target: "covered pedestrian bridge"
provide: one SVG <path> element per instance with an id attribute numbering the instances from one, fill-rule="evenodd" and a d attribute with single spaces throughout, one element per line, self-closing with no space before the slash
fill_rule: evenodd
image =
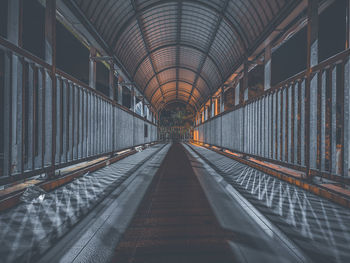
<path id="1" fill-rule="evenodd" d="M 350 46 L 350 0 L 13 0 L 0 0 L 0 261 L 7 262 L 333 262 L 350 262 Z"/>

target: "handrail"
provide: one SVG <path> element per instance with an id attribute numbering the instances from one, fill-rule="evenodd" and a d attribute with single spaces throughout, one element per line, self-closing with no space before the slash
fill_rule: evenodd
<path id="1" fill-rule="evenodd" d="M 60 77 L 62 77 L 86 89 L 91 92 L 92 92 L 99 96 L 104 100 L 132 115 L 152 125 L 157 126 L 156 124 L 140 116 L 134 112 L 112 100 L 107 96 L 101 92 L 94 89 L 85 83 L 72 76 L 65 72 L 57 68 L 55 73 Z M 18 56 L 31 61 L 43 68 L 50 71 L 52 70 L 52 66 L 33 54 L 22 48 L 17 46 L 6 39 L 0 36 L 0 49 L 8 50 L 14 53 Z"/>
<path id="2" fill-rule="evenodd" d="M 6 39 L 0 36 L 0 49 L 9 50 L 12 52 L 16 53 L 18 56 L 32 60 L 35 63 L 42 67 L 47 69 L 51 69 L 52 66 L 47 63 L 40 58 L 36 56 L 22 48 L 17 46 Z"/>
<path id="3" fill-rule="evenodd" d="M 230 109 L 226 111 L 222 112 L 199 124 L 193 127 L 197 127 L 210 121 L 214 119 L 222 116 L 245 106 L 249 104 L 259 100 L 268 95 L 275 93 L 275 92 L 284 88 L 289 84 L 292 84 L 306 77 L 307 70 L 304 70 L 280 82 L 273 87 L 265 91 L 257 97 L 251 98 L 239 105 L 235 105 Z M 315 74 L 321 70 L 329 67 L 335 64 L 340 64 L 345 59 L 350 56 L 350 48 L 349 48 L 323 61 L 316 65 L 311 68 L 311 74 Z"/>

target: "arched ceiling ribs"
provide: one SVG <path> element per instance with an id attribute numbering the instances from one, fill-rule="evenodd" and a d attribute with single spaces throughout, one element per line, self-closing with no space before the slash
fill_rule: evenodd
<path id="1" fill-rule="evenodd" d="M 162 99 L 162 96 L 158 97 L 160 98 L 156 98 L 156 101 L 153 103 L 156 105 L 158 105 L 160 100 Z M 193 101 L 197 106 L 201 106 L 199 105 L 200 101 L 197 101 L 195 98 Z M 165 93 L 164 92 L 164 97 L 169 97 L 165 95 L 168 93 L 175 92 L 173 91 L 169 91 Z M 158 90 L 155 90 L 152 95 L 152 99 L 150 100 L 152 100 L 157 91 Z M 189 95 L 191 94 L 187 91 L 183 90 L 180 91 L 183 92 Z M 201 98 L 203 98 L 202 95 Z"/>
<path id="2" fill-rule="evenodd" d="M 159 98 L 158 97 L 154 103 L 156 105 L 162 105 L 163 103 L 161 95 Z M 170 98 L 174 97 L 176 98 L 175 99 L 179 99 L 182 97 L 180 96 L 177 98 L 173 95 L 172 97 L 171 95 L 169 96 L 166 95 L 167 94 L 173 92 L 173 91 L 170 92 L 170 91 L 164 94 L 167 98 L 171 97 Z M 200 106 L 198 101 L 194 100 L 191 102 L 193 102 L 193 106 L 194 104 L 196 108 L 199 108 Z M 168 100 L 168 102 L 169 102 L 173 100 Z M 188 94 L 190 93 L 186 92 L 184 92 Z M 186 102 L 186 99 L 183 101 Z M 190 104 L 191 106 L 191 103 L 187 103 Z"/>
<path id="3" fill-rule="evenodd" d="M 175 97 L 171 99 L 167 102 L 161 103 L 158 107 L 157 109 L 162 109 L 168 105 L 174 102 L 181 102 L 185 105 L 189 105 L 191 108 L 196 110 L 197 111 L 198 111 L 200 107 L 196 104 L 187 103 L 184 99 L 179 97 L 177 100 Z"/>
<path id="4" fill-rule="evenodd" d="M 200 105 L 218 88 L 222 86 L 238 67 L 261 46 L 265 40 L 302 0 L 142 0 L 63 0 L 69 2 L 75 3 L 73 10 L 83 24 L 88 26 L 88 30 L 93 36 L 97 34 L 104 44 L 98 40 L 99 45 L 106 48 L 120 62 L 125 74 L 148 98 L 152 95 L 153 102 L 158 101 L 157 107 L 169 100 L 180 99 L 192 104 L 196 103 Z M 165 86 L 164 84 L 174 82 Z"/>
<path id="5" fill-rule="evenodd" d="M 135 10 L 137 22 L 139 29 L 141 33 L 142 40 L 144 44 L 145 48 L 148 54 L 150 49 L 148 44 L 146 40 L 144 35 L 144 31 L 142 19 L 141 20 L 140 14 L 137 9 L 137 7 L 135 3 L 135 0 L 130 0 L 133 8 L 133 10 Z M 160 86 L 160 82 L 157 74 L 156 73 L 155 67 L 151 58 L 150 57 L 150 61 L 152 69 L 156 75 L 157 81 Z M 160 90 L 163 96 L 164 100 L 165 100 L 162 89 L 160 87 Z"/>
<path id="6" fill-rule="evenodd" d="M 160 87 L 165 86 L 167 84 L 175 82 L 185 83 L 191 85 L 193 84 L 188 82 L 189 81 L 179 80 L 171 80 L 169 81 L 168 81 L 161 85 Z M 158 89 L 158 88 L 153 91 L 151 97 L 150 95 L 149 101 L 151 102 L 154 96 Z M 201 97 L 201 98 L 205 99 L 205 98 L 200 90 L 196 87 L 195 89 L 197 90 Z M 186 93 L 190 94 L 190 92 L 186 91 Z M 165 95 L 165 93 L 162 94 Z"/>
<path id="7" fill-rule="evenodd" d="M 181 44 L 175 43 L 177 44 L 168 44 L 160 46 L 150 51 L 147 55 L 143 57 L 137 65 L 133 74 L 132 75 L 133 79 L 134 78 L 138 70 L 144 61 L 151 55 L 155 52 L 160 51 L 158 50 L 165 49 L 171 47 L 186 47 L 190 49 L 193 49 L 205 55 L 205 51 L 204 51 L 199 48 L 189 44 Z M 214 64 L 217 69 L 217 70 L 220 75 L 221 79 L 223 79 L 224 78 L 216 60 L 213 57 L 208 54 L 208 57 L 213 64 Z"/>
<path id="8" fill-rule="evenodd" d="M 163 69 L 158 72 L 155 73 L 147 82 L 147 83 L 143 89 L 143 93 L 145 92 L 148 87 L 149 84 L 152 80 L 157 75 L 165 71 L 172 69 L 177 68 L 175 65 L 174 66 L 168 67 Z M 210 92 L 211 92 L 209 83 L 208 82 L 203 76 L 199 75 L 198 77 L 200 77 L 205 83 L 209 91 Z M 178 68 L 187 70 L 192 72 L 196 74 L 198 72 L 194 70 L 194 69 L 182 66 L 178 67 Z"/>
<path id="9" fill-rule="evenodd" d="M 181 80 L 171 79 L 173 80 L 169 80 L 163 83 L 162 84 L 163 87 L 164 85 L 178 81 L 178 82 L 187 84 L 192 86 L 192 82 L 190 82 L 185 80 Z M 196 87 L 196 89 L 199 93 L 204 100 L 204 97 L 201 91 Z"/>
<path id="10" fill-rule="evenodd" d="M 178 92 L 179 74 L 180 56 L 180 45 L 181 31 L 181 27 L 182 9 L 182 1 L 179 1 L 178 5 L 177 16 L 177 33 L 176 42 L 177 40 L 176 47 L 176 80 L 177 78 L 176 87 L 176 100 L 178 97 Z"/>
<path id="11" fill-rule="evenodd" d="M 204 7 L 218 14 L 231 28 L 236 36 L 239 43 L 244 50 L 247 50 L 250 42 L 248 37 L 243 29 L 235 18 L 231 17 L 232 21 L 224 14 L 225 10 L 219 10 L 212 5 L 209 4 L 202 1 L 196 0 L 183 0 L 180 2 L 186 2 L 193 3 L 200 6 Z M 116 46 L 117 42 L 127 27 L 136 19 L 142 14 L 148 10 L 158 5 L 167 3 L 172 2 L 177 2 L 174 0 L 160 0 L 162 1 L 157 1 L 143 7 L 138 10 L 134 9 L 135 10 L 135 14 L 127 19 L 120 29 L 116 34 L 112 36 L 110 40 L 112 43 L 112 47 L 115 51 L 117 47 Z M 114 21 L 110 21 L 109 24 L 112 25 L 116 22 Z"/>
<path id="12" fill-rule="evenodd" d="M 180 99 L 176 99 L 171 101 L 161 104 L 163 105 L 160 105 L 157 111 L 158 112 L 162 111 L 166 106 L 171 104 L 174 103 L 180 103 L 186 106 L 188 105 L 193 109 L 195 113 L 198 109 L 199 108 L 195 106 L 197 105 L 186 104 L 186 101 L 184 101 Z"/>
<path id="13" fill-rule="evenodd" d="M 217 34 L 224 16 L 224 12 L 225 12 L 228 6 L 230 0 L 226 0 L 224 5 L 220 13 L 219 14 L 219 18 L 216 24 L 216 26 L 211 36 L 210 41 L 207 47 L 207 49 L 205 53 L 207 54 L 209 53 Z M 202 70 L 204 65 L 207 58 L 207 56 L 203 59 L 202 59 L 201 63 L 198 68 L 196 76 L 192 86 L 192 88 L 188 101 L 189 102 L 192 96 L 192 91 L 193 93 L 194 88 L 197 84 L 198 78 Z"/>

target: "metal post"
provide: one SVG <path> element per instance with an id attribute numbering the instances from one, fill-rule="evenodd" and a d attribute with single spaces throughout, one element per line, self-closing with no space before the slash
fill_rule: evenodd
<path id="1" fill-rule="evenodd" d="M 56 142 L 56 75 L 55 76 L 56 70 L 56 0 L 46 0 L 45 17 L 45 62 L 51 65 L 51 72 L 46 72 L 45 99 L 46 103 L 45 104 L 45 142 L 45 165 L 52 165 L 48 174 L 50 178 L 54 174 L 55 166 Z"/>
<path id="2" fill-rule="evenodd" d="M 224 112 L 224 89 L 225 91 L 224 87 L 221 88 L 220 101 L 220 111 L 221 113 Z"/>
<path id="3" fill-rule="evenodd" d="M 209 108 L 209 118 L 212 118 L 214 114 L 213 111 L 213 104 L 212 97 L 210 97 L 209 102 L 210 103 Z"/>
<path id="4" fill-rule="evenodd" d="M 18 57 L 9 52 L 5 54 L 5 75 L 4 96 L 3 100 L 4 106 L 4 155 L 3 176 L 9 176 L 13 173 L 21 171 L 21 143 L 20 136 L 22 132 L 20 127 L 17 125 L 22 123 L 21 119 L 17 119 L 22 117 L 21 111 L 22 101 L 22 65 Z M 8 20 L 7 24 L 8 40 L 16 45 L 21 46 L 22 24 L 22 0 L 14 0 L 12 1 L 8 1 Z"/>
<path id="5" fill-rule="evenodd" d="M 240 104 L 243 104 L 248 98 L 248 64 L 247 60 L 244 64 L 243 75 L 242 81 L 242 85 L 241 85 L 239 94 L 240 96 Z"/>
<path id="6" fill-rule="evenodd" d="M 345 61 L 344 70 L 344 75 L 343 90 L 344 94 L 342 104 L 342 135 L 341 141 L 342 147 L 342 175 L 349 177 L 350 153 L 350 62 L 349 58 Z M 345 47 L 347 50 L 350 46 L 350 0 L 348 0 L 347 2 L 346 23 L 347 21 L 346 28 L 346 42 Z"/>
<path id="7" fill-rule="evenodd" d="M 235 105 L 238 105 L 240 101 L 240 83 L 238 82 L 237 86 L 233 89 L 235 89 Z"/>
<path id="8" fill-rule="evenodd" d="M 269 45 L 265 47 L 264 67 L 264 90 L 267 90 L 271 88 L 271 46 Z"/>
<path id="9" fill-rule="evenodd" d="M 135 90 L 133 86 L 132 86 L 130 90 L 131 92 L 131 97 L 130 108 L 134 113 L 135 111 L 136 99 L 135 94 Z"/>
<path id="10" fill-rule="evenodd" d="M 307 37 L 307 75 L 306 98 L 305 112 L 306 128 L 305 140 L 306 152 L 305 156 L 306 158 L 307 178 L 311 179 L 311 169 L 316 168 L 317 146 L 317 75 L 312 76 L 311 72 L 311 68 L 318 64 L 318 0 L 308 0 L 308 14 Z"/>
<path id="11" fill-rule="evenodd" d="M 96 61 L 92 58 L 95 58 L 97 54 L 97 52 L 96 48 L 92 47 L 90 47 L 90 53 L 89 70 L 89 85 L 92 89 L 96 89 Z"/>
<path id="12" fill-rule="evenodd" d="M 118 102 L 119 105 L 123 105 L 122 94 L 123 96 L 122 89 L 123 89 L 122 84 L 121 86 L 118 82 L 118 94 L 117 98 Z"/>
<path id="13" fill-rule="evenodd" d="M 112 62 L 110 63 L 109 78 L 109 96 L 111 100 L 114 100 L 115 95 L 114 97 L 115 83 L 116 82 L 115 79 L 114 72 L 115 68 L 114 67 L 114 63 Z"/>
<path id="14" fill-rule="evenodd" d="M 145 109 L 145 105 L 144 98 L 142 98 L 142 105 L 141 112 L 142 110 L 141 115 L 144 119 L 145 115 L 145 111 L 146 113 Z"/>

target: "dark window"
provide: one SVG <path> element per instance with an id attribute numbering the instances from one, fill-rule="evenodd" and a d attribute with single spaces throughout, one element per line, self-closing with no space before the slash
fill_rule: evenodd
<path id="1" fill-rule="evenodd" d="M 84 83 L 88 83 L 89 79 L 89 52 L 88 48 L 81 43 L 74 35 L 59 22 L 57 20 L 56 25 L 56 63 L 58 68 L 71 75 Z"/>
<path id="2" fill-rule="evenodd" d="M 145 138 L 148 137 L 148 125 L 146 124 L 144 124 L 144 136 Z"/>
<path id="3" fill-rule="evenodd" d="M 122 91 L 122 105 L 128 108 L 132 107 L 131 106 L 131 94 L 130 90 L 126 87 L 123 86 Z"/>
<path id="4" fill-rule="evenodd" d="M 36 0 L 24 0 L 23 3 L 23 47 L 27 50 L 40 58 L 45 59 L 45 48 L 44 44 L 45 40 L 45 8 Z"/>
<path id="5" fill-rule="evenodd" d="M 232 109 L 234 106 L 234 101 L 235 97 L 234 88 L 230 88 L 224 92 L 224 109 L 227 110 Z"/>
<path id="6" fill-rule="evenodd" d="M 104 95 L 109 96 L 109 69 L 101 62 L 97 62 L 96 67 L 96 89 L 104 94 Z"/>
<path id="7" fill-rule="evenodd" d="M 346 0 L 337 0 L 331 5 L 320 15 L 319 20 L 319 61 L 322 61 L 344 50 L 346 41 Z"/>
<path id="8" fill-rule="evenodd" d="M 7 16 L 8 4 L 8 0 L 0 0 L 0 36 L 5 37 L 6 37 L 7 27 Z"/>
<path id="9" fill-rule="evenodd" d="M 305 27 L 297 33 L 290 39 L 276 50 L 273 52 L 272 57 L 271 73 L 272 73 L 271 79 L 271 83 L 273 86 L 286 79 L 293 76 L 302 71 L 306 69 L 307 53 L 307 34 L 306 27 Z"/>
<path id="10" fill-rule="evenodd" d="M 248 74 L 248 88 L 249 86 L 248 94 L 248 98 L 256 97 L 263 93 L 264 89 L 264 66 L 262 65 L 256 65 Z"/>

